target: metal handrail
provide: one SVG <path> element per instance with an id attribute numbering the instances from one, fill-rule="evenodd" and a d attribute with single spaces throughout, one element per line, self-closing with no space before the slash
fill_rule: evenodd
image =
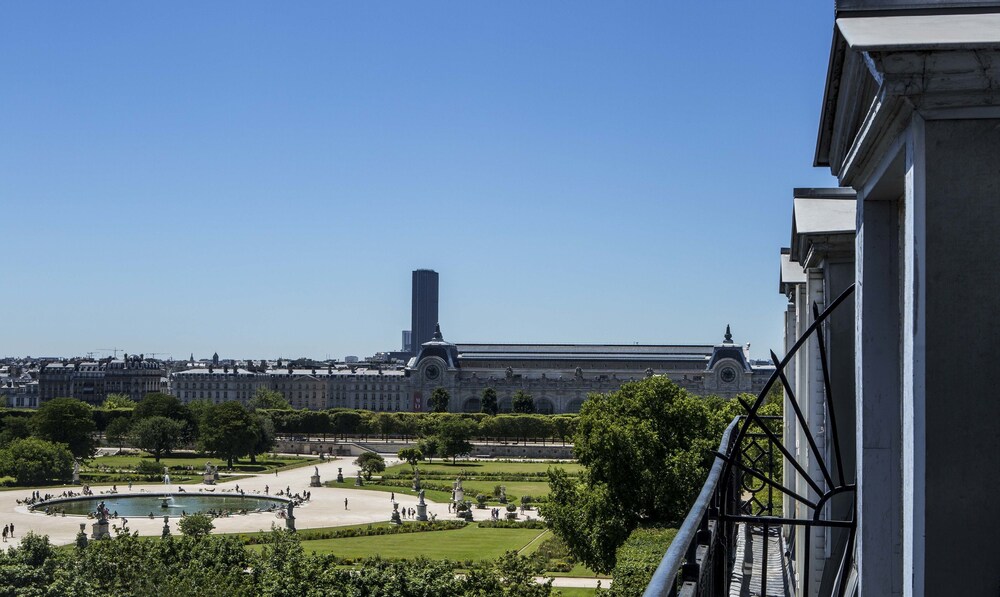
<path id="1" fill-rule="evenodd" d="M 716 458 L 698 497 L 670 545 L 664 557 L 656 569 L 644 593 L 644 597 L 659 597 L 669 595 L 676 585 L 676 577 L 685 560 L 689 547 L 696 539 L 703 521 L 716 494 L 725 463 L 720 459 Z M 730 435 L 740 422 L 741 417 L 736 416 L 723 433 L 718 452 L 729 454 Z"/>

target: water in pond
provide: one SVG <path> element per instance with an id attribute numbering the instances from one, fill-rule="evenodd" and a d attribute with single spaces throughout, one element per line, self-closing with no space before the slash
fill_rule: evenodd
<path id="1" fill-rule="evenodd" d="M 212 511 L 216 513 L 225 512 L 233 513 L 277 510 L 285 507 L 285 502 L 278 500 L 256 496 L 222 495 L 212 495 L 185 493 L 180 493 L 167 496 L 145 495 L 111 495 L 53 502 L 40 506 L 37 510 L 42 510 L 46 507 L 63 511 L 68 515 L 84 515 L 95 512 L 102 500 L 110 513 L 116 512 L 121 516 L 148 516 L 150 512 L 155 516 L 179 516 L 183 512 L 188 514 Z"/>

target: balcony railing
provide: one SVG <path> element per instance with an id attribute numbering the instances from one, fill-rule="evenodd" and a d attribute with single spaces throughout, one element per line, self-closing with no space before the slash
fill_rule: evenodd
<path id="1" fill-rule="evenodd" d="M 647 587 L 645 597 L 729 596 L 732 582 L 744 582 L 742 594 L 781 595 L 792 592 L 787 582 L 785 553 L 773 553 L 772 538 L 780 546 L 782 526 L 824 527 L 846 529 L 848 534 L 834 563 L 838 571 L 828 594 L 841 595 L 850 592 L 846 578 L 851 568 L 856 524 L 853 516 L 843 520 L 831 517 L 828 505 L 834 499 L 849 498 L 852 512 L 856 486 L 845 477 L 831 387 L 823 326 L 833 311 L 853 293 L 853 285 L 822 312 L 813 304 L 814 321 L 781 361 L 772 353 L 775 371 L 753 404 L 743 403 L 748 415 L 737 417 L 726 427 L 704 486 Z M 824 397 L 836 468 L 831 468 L 810 431 L 785 372 L 796 352 L 809 340 L 814 340 L 822 366 Z M 793 411 L 785 417 L 795 417 L 807 442 L 809 453 L 819 470 L 811 475 L 783 444 L 779 417 L 768 417 L 757 414 L 773 386 L 779 382 Z M 801 519 L 782 510 L 774 498 L 778 495 L 804 507 L 796 509 L 813 514 Z M 810 566 L 804 565 L 801 570 L 803 591 L 808 595 Z M 788 477 L 794 479 L 790 489 L 782 484 L 781 466 L 790 466 Z M 804 553 L 810 554 L 810 533 L 804 533 Z M 744 556 L 737 569 L 737 553 Z M 791 488 L 805 487 L 804 495 Z"/>

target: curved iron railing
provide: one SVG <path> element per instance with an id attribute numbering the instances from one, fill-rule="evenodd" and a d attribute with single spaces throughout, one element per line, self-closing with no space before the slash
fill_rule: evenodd
<path id="1" fill-rule="evenodd" d="M 762 556 L 756 593 L 768 594 L 767 571 L 769 537 L 784 525 L 846 529 L 848 534 L 835 561 L 830 558 L 837 571 L 830 593 L 840 595 L 846 590 L 845 578 L 851 568 L 856 526 L 854 511 L 857 488 L 845 475 L 830 378 L 829 362 L 823 328 L 830 316 L 854 291 L 853 284 L 822 312 L 813 304 L 813 322 L 782 359 L 771 353 L 775 371 L 751 405 L 741 400 L 747 414 L 733 420 L 725 431 L 705 485 L 644 592 L 645 597 L 702 596 L 728 595 L 730 580 L 736 559 L 737 525 L 743 525 L 749 541 L 752 529 L 760 529 Z M 811 337 L 816 339 L 823 378 L 823 391 L 836 468 L 830 467 L 806 421 L 785 371 L 797 352 Z M 808 444 L 805 448 L 819 469 L 814 476 L 795 458 L 769 423 L 776 419 L 758 414 L 772 387 L 780 382 L 793 413 L 785 413 L 786 421 L 793 415 Z M 783 511 L 777 516 L 773 496 L 775 491 L 804 506 L 812 515 L 807 518 L 798 518 Z M 805 495 L 783 485 L 777 477 L 777 463 L 791 467 L 789 472 L 806 486 Z M 833 518 L 827 505 L 837 496 L 849 496 L 851 516 L 846 519 Z M 809 594 L 811 566 L 801 563 L 804 594 Z M 805 558 L 810 558 L 811 532 L 804 534 Z M 758 495 L 766 489 L 764 501 Z"/>
<path id="2" fill-rule="evenodd" d="M 713 590 L 718 580 L 714 577 L 702 580 L 702 573 L 717 568 L 715 558 L 718 553 L 726 554 L 731 550 L 730 533 L 723 532 L 719 525 L 720 501 L 723 494 L 720 487 L 725 462 L 717 458 L 711 468 L 707 479 L 695 503 L 672 541 L 644 593 L 644 597 L 675 596 L 684 584 L 693 581 L 704 586 L 710 585 Z M 735 417 L 725 431 L 719 446 L 720 452 L 729 453 L 734 434 L 741 417 Z M 728 561 L 722 567 L 728 570 Z"/>

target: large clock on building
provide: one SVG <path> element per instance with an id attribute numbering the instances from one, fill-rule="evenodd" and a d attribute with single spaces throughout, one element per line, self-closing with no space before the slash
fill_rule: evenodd
<path id="1" fill-rule="evenodd" d="M 721 370 L 720 375 L 721 380 L 725 383 L 732 383 L 736 378 L 736 371 L 731 367 L 726 367 Z"/>
<path id="2" fill-rule="evenodd" d="M 440 375 L 440 369 L 435 365 L 429 365 L 425 370 L 424 374 L 427 380 L 436 380 Z"/>

